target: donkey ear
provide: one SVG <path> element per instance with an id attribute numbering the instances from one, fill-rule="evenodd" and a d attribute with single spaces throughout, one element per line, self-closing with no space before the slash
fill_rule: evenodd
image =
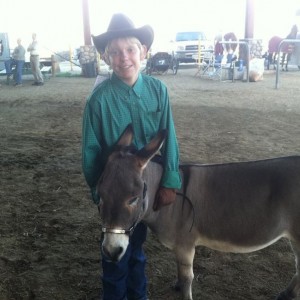
<path id="1" fill-rule="evenodd" d="M 162 130 L 146 145 L 136 153 L 136 156 L 138 160 L 138 162 L 141 168 L 144 169 L 152 157 L 159 151 L 163 144 L 167 136 L 168 131 L 166 129 Z"/>
<path id="2" fill-rule="evenodd" d="M 127 146 L 131 145 L 132 141 L 133 141 L 133 137 L 134 133 L 132 124 L 130 123 L 125 129 L 119 138 L 119 139 L 116 144 L 116 145 L 121 146 Z"/>

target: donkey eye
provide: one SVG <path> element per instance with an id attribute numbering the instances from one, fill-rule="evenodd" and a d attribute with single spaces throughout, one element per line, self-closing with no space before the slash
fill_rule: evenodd
<path id="1" fill-rule="evenodd" d="M 135 197 L 131 199 L 128 201 L 128 204 L 131 206 L 136 205 L 139 199 L 139 197 Z"/>

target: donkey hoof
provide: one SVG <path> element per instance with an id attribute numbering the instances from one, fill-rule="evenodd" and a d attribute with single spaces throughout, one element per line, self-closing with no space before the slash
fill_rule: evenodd
<path id="1" fill-rule="evenodd" d="M 177 292 L 180 292 L 181 290 L 181 288 L 179 282 L 178 281 L 173 285 L 173 289 Z"/>
<path id="2" fill-rule="evenodd" d="M 284 291 L 282 292 L 277 296 L 276 300 L 293 300 L 294 298 L 294 297 L 290 295 L 291 294 L 285 291 Z"/>

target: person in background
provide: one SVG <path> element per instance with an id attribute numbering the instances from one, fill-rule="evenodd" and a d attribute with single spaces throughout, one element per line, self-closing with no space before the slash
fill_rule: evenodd
<path id="1" fill-rule="evenodd" d="M 222 35 L 220 34 L 215 37 L 214 55 L 215 59 L 215 63 L 220 63 L 222 62 L 224 49 L 222 42 Z"/>
<path id="2" fill-rule="evenodd" d="M 227 53 L 227 63 L 233 63 L 237 58 L 236 54 L 235 53 L 236 49 L 238 45 L 239 44 L 233 43 L 227 43 L 229 44 L 225 44 L 225 48 Z M 234 42 L 238 41 L 236 35 L 232 32 L 230 32 L 224 35 L 224 41 L 229 42 L 233 41 Z"/>
<path id="3" fill-rule="evenodd" d="M 30 53 L 30 62 L 31 68 L 34 78 L 35 81 L 34 81 L 33 85 L 38 86 L 40 86 L 44 84 L 43 76 L 41 72 L 40 67 L 39 51 L 36 33 L 33 33 L 32 36 L 32 43 L 28 46 L 27 51 L 31 52 Z"/>
<path id="4" fill-rule="evenodd" d="M 153 210 L 159 210 L 162 206 L 174 203 L 176 196 L 176 190 L 182 186 L 179 171 L 179 152 L 174 123 L 170 105 L 168 92 L 166 87 L 159 79 L 140 73 L 141 64 L 152 44 L 154 37 L 153 29 L 148 24 L 137 29 L 128 17 L 122 14 L 114 14 L 106 32 L 97 36 L 93 36 L 93 42 L 101 56 L 113 71 L 111 77 L 103 81 L 95 87 L 87 101 L 83 114 L 82 161 L 83 171 L 95 204 L 99 205 L 100 197 L 97 193 L 96 186 L 115 143 L 128 124 L 133 124 L 135 135 L 134 144 L 139 149 L 148 143 L 157 133 L 161 129 L 168 129 L 167 139 L 162 150 L 162 161 L 164 170 L 160 187 L 157 192 Z M 103 300 L 147 300 L 147 282 L 145 274 L 146 259 L 142 247 L 146 239 L 147 229 L 145 224 L 139 223 L 130 238 L 130 242 L 126 252 L 119 263 L 108 262 L 102 252 L 102 266 Z"/>
<path id="5" fill-rule="evenodd" d="M 24 47 L 22 46 L 20 37 L 17 40 L 17 47 L 15 47 L 13 52 L 12 54 L 13 64 L 17 65 L 16 66 L 15 81 L 15 86 L 22 86 L 22 72 L 25 61 L 25 55 L 26 51 Z"/>
<path id="6" fill-rule="evenodd" d="M 9 85 L 10 77 L 13 74 L 13 77 L 15 81 L 15 86 L 17 87 L 22 86 L 22 72 L 25 61 L 25 55 L 26 51 L 24 47 L 22 46 L 20 37 L 17 40 L 17 45 L 14 49 L 12 55 L 12 57 L 4 62 L 7 76 L 7 81 Z M 16 68 L 13 73 L 12 71 L 13 66 L 17 67 Z"/>

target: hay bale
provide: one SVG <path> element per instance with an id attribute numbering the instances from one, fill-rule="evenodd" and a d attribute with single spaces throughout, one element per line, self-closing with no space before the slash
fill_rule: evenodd
<path id="1" fill-rule="evenodd" d="M 256 82 L 262 80 L 263 80 L 264 68 L 264 59 L 256 58 L 254 58 L 250 60 L 249 65 L 249 81 L 252 82 Z"/>

